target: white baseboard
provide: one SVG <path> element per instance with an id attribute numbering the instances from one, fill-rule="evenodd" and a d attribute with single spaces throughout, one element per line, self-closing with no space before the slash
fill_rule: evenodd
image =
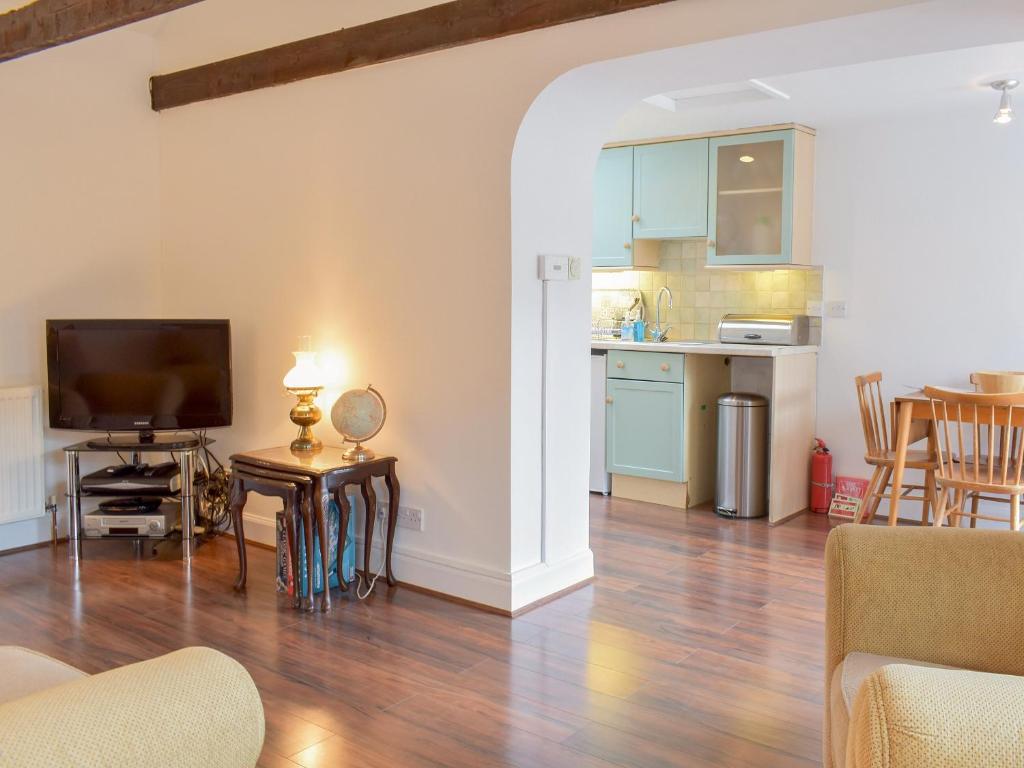
<path id="1" fill-rule="evenodd" d="M 393 553 L 393 570 L 400 581 L 425 589 L 505 611 L 511 611 L 510 575 L 478 564 L 465 562 L 396 544 Z M 275 547 L 275 519 L 246 513 L 244 520 L 246 540 Z M 379 568 L 384 549 L 379 527 L 375 532 L 373 547 L 372 564 L 374 572 Z M 356 558 L 358 567 L 362 568 L 363 537 L 356 536 Z"/>
<path id="2" fill-rule="evenodd" d="M 243 513 L 245 540 L 272 547 L 276 547 L 276 518 Z"/>
<path id="3" fill-rule="evenodd" d="M 511 595 L 510 610 L 514 612 L 550 596 L 588 580 L 594 577 L 594 563 L 592 550 L 588 549 L 555 563 L 538 563 L 513 573 L 511 579 Z"/>

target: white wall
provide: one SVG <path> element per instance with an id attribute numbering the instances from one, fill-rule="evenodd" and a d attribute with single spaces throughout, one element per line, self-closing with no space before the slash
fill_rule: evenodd
<path id="1" fill-rule="evenodd" d="M 819 362 L 818 433 L 833 449 L 836 472 L 869 477 L 853 385 L 853 376 L 881 369 L 888 397 L 927 384 L 965 386 L 970 370 L 1020 368 L 1015 339 L 1024 328 L 1017 296 L 1024 269 L 1019 257 L 1024 236 L 1017 211 L 1024 192 L 1024 120 L 1000 127 L 990 122 L 999 97 L 983 84 L 1003 74 L 1024 72 L 1024 51 L 1018 43 L 946 51 L 792 75 L 782 69 L 770 82 L 793 94 L 793 102 L 766 102 L 676 113 L 634 104 L 618 122 L 610 137 L 619 141 L 790 121 L 803 122 L 816 128 L 814 262 L 825 267 L 825 298 L 848 301 L 848 319 L 824 319 L 824 342 Z M 1003 30 L 992 42 L 1018 40 L 1021 34 L 1019 15 L 1002 19 Z M 902 516 L 918 519 L 919 503 L 902 504 Z M 971 35 L 959 42 L 969 46 Z"/>
<path id="2" fill-rule="evenodd" d="M 285 442 L 293 436 L 280 383 L 296 336 L 307 332 L 346 363 L 339 386 L 376 385 L 388 398 L 390 422 L 373 447 L 398 454 L 405 503 L 425 509 L 426 531 L 398 531 L 396 571 L 402 579 L 500 607 L 512 609 L 587 575 L 586 412 L 588 288 L 584 282 L 561 287 L 551 312 L 547 518 L 540 516 L 540 286 L 534 272 L 537 252 L 588 253 L 591 172 L 602 138 L 629 104 L 652 92 L 706 82 L 710 71 L 725 79 L 869 59 L 990 34 L 1018 11 L 1012 2 L 995 2 L 982 20 L 964 1 L 708 43 L 712 39 L 895 4 L 884 0 L 819 4 L 697 0 L 654 8 L 171 110 L 159 116 L 162 232 L 160 313 L 231 317 L 235 328 L 236 426 L 218 434 L 220 453 Z M 170 24 L 161 38 L 161 65 L 196 63 L 211 53 L 208 37 L 194 49 L 186 27 Z M 231 3 L 201 3 L 173 17 L 202 23 L 204 15 Z M 665 50 L 560 74 L 594 61 L 675 47 Z"/>
<path id="3" fill-rule="evenodd" d="M 284 442 L 292 435 L 280 386 L 294 337 L 305 332 L 347 361 L 344 386 L 376 385 L 388 399 L 390 421 L 374 447 L 397 453 L 405 503 L 425 509 L 425 531 L 397 531 L 397 570 L 403 580 L 510 609 L 590 576 L 586 481 L 588 419 L 585 398 L 588 303 L 583 283 L 558 291 L 549 338 L 552 352 L 547 519 L 540 517 L 540 291 L 534 268 L 537 251 L 589 252 L 591 172 L 603 135 L 628 103 L 677 79 L 707 77 L 695 63 L 729 64 L 744 40 L 705 54 L 698 45 L 632 65 L 633 80 L 610 66 L 569 78 L 544 98 L 520 131 L 520 123 L 539 93 L 560 74 L 589 62 L 892 4 L 849 2 L 810 8 L 804 3 L 702 2 L 667 5 L 167 111 L 162 116 L 165 311 L 230 315 L 236 327 L 237 425 L 222 436 L 221 452 Z M 208 37 L 195 44 L 179 25 L 227 7 L 200 3 L 161 32 L 162 69 L 200 61 L 213 52 Z M 516 226 L 510 219 L 513 166 L 521 171 L 514 194 L 523 196 Z M 253 508 L 252 523 L 266 512 Z"/>
<path id="4" fill-rule="evenodd" d="M 0 192 L 0 358 L 0 387 L 46 383 L 44 322 L 46 318 L 148 315 L 157 313 L 157 257 L 159 252 L 157 118 L 144 108 L 148 97 L 146 78 L 153 65 L 153 44 L 149 38 L 121 31 L 0 65 L 0 143 L 4 148 Z M 60 447 L 81 437 L 74 433 L 45 431 L 47 494 L 58 494 L 63 505 L 63 457 Z M 0 526 L 0 550 L 31 544 L 49 538 L 49 517 Z"/>
<path id="5" fill-rule="evenodd" d="M 592 172 L 601 143 L 612 137 L 613 123 L 643 96 L 677 89 L 762 77 L 993 43 L 1024 39 L 1024 7 L 1015 2 L 988 2 L 982 15 L 975 3 L 938 2 L 714 41 L 591 64 L 561 76 L 533 103 L 518 136 L 513 160 L 512 283 L 513 459 L 539 475 L 540 347 L 541 289 L 534 272 L 537 252 L 581 254 L 589 268 Z M 513 484 L 513 595 L 517 599 L 536 597 L 530 578 L 564 565 L 566 574 L 579 573 L 587 534 L 587 455 L 582 437 L 588 434 L 587 402 L 579 394 L 589 390 L 589 280 L 551 285 L 548 324 L 546 474 L 544 519 L 540 513 L 541 487 L 531 483 Z M 558 586 L 557 574 L 549 575 L 546 586 Z"/>
<path id="6" fill-rule="evenodd" d="M 966 108 L 955 112 L 905 114 L 825 126 L 818 134 L 815 239 L 816 260 L 825 266 L 825 299 L 847 299 L 849 318 L 826 321 L 819 371 L 819 433 L 833 446 L 837 471 L 865 477 L 864 451 L 852 381 L 855 375 L 882 369 L 888 396 L 927 384 L 965 386 L 970 370 L 1020 370 L 1022 359 L 1021 339 L 1024 334 L 1021 293 L 1024 282 L 1024 224 L 1019 213 L 1024 195 L 1024 120 L 1000 127 L 990 122 L 996 99 L 983 110 Z M 902 516 L 920 516 L 918 503 L 901 504 Z"/>

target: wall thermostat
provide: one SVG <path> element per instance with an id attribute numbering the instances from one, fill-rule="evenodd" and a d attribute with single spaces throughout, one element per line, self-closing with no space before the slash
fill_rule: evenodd
<path id="1" fill-rule="evenodd" d="M 561 255 L 553 255 L 541 254 L 538 259 L 538 278 L 544 281 L 560 281 L 580 278 L 581 267 L 580 258 Z"/>

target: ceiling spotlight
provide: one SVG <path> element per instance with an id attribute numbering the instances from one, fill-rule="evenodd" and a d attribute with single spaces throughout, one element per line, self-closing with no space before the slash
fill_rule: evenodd
<path id="1" fill-rule="evenodd" d="M 1019 81 L 1014 79 L 1007 79 L 993 82 L 989 85 L 994 89 L 1001 92 L 1001 95 L 999 107 L 992 121 L 998 124 L 1009 124 L 1013 119 L 1013 111 L 1009 91 L 1015 88 L 1019 85 Z"/>
<path id="2" fill-rule="evenodd" d="M 739 157 L 739 161 L 745 163 L 751 163 L 755 161 L 755 157 L 748 155 L 743 155 Z"/>

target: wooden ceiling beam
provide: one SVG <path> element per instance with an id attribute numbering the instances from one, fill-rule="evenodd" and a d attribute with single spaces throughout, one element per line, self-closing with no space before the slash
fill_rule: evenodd
<path id="1" fill-rule="evenodd" d="M 455 0 L 449 2 L 208 64 L 151 78 L 152 108 L 157 111 L 201 101 L 289 83 L 305 79 L 568 23 L 670 2 L 675 0 Z"/>
<path id="2" fill-rule="evenodd" d="M 194 4 L 202 0 L 37 0 L 29 4 L 0 15 L 0 63 L 50 48 Z"/>

